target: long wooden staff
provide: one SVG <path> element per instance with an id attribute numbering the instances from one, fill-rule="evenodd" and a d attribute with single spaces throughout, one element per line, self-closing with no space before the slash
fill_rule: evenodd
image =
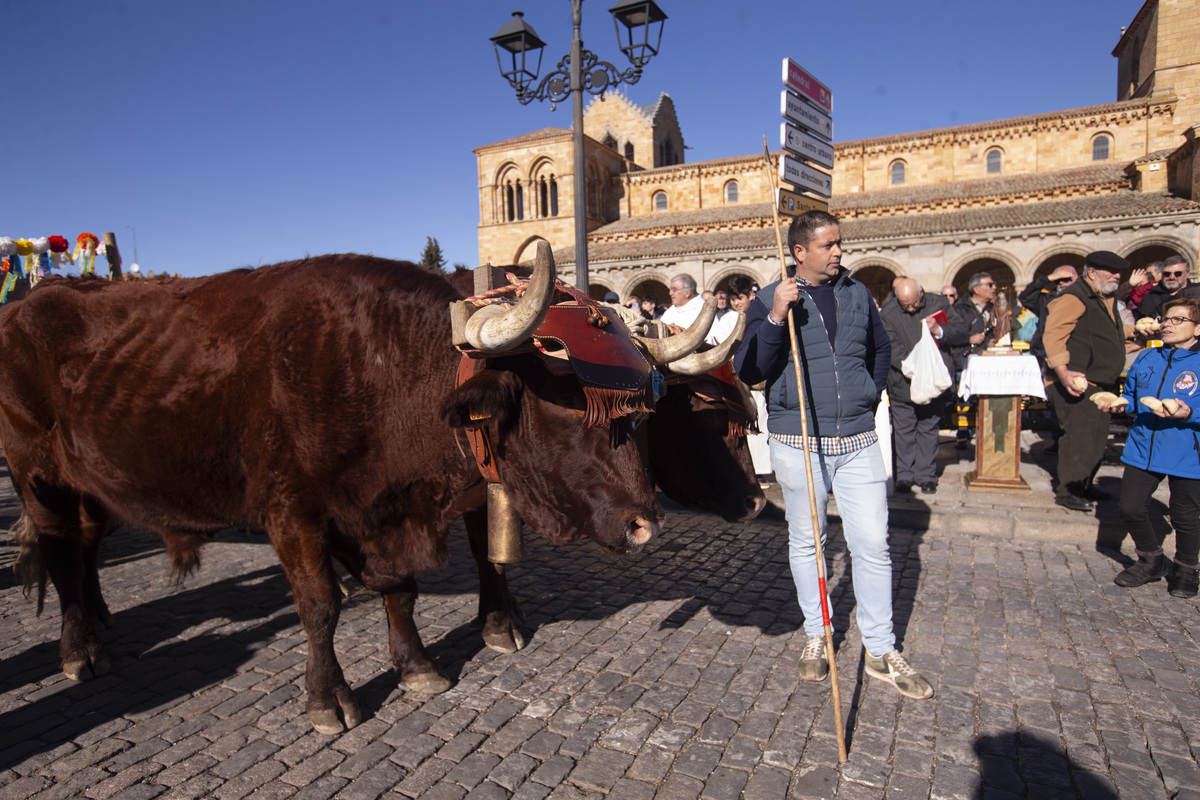
<path id="1" fill-rule="evenodd" d="M 793 314 L 789 311 L 787 315 L 794 369 L 796 374 L 802 432 L 801 439 L 814 540 L 822 617 L 831 684 L 838 749 L 839 765 L 847 760 L 844 726 L 841 710 L 840 693 L 833 642 L 833 634 L 828 597 L 825 564 L 809 448 L 804 376 L 798 349 L 798 338 Z M 781 268 L 781 281 L 788 279 L 781 227 L 778 197 L 778 179 L 771 161 L 765 133 L 763 139 L 766 168 L 772 188 L 775 231 Z"/>

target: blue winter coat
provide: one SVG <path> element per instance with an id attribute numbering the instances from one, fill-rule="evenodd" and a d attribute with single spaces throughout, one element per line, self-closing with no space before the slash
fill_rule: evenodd
<path id="1" fill-rule="evenodd" d="M 1122 462 L 1151 472 L 1187 478 L 1200 478 L 1200 358 L 1200 351 L 1162 347 L 1144 350 L 1134 362 L 1126 379 L 1123 395 L 1130 403 L 1127 411 L 1135 415 L 1124 449 Z M 1186 420 L 1163 419 L 1138 402 L 1142 397 L 1178 398 L 1192 408 L 1192 416 Z"/>

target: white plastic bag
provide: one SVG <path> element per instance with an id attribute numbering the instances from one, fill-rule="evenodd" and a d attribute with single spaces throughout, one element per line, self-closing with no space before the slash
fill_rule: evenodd
<path id="1" fill-rule="evenodd" d="M 952 385 L 952 380 L 941 354 L 927 324 L 922 320 L 922 331 L 921 338 L 911 352 L 901 363 L 902 374 L 911 380 L 910 397 L 914 405 L 924 405 L 929 403 Z"/>

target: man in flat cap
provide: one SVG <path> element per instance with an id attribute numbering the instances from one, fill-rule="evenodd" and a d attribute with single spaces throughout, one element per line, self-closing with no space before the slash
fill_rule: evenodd
<path id="1" fill-rule="evenodd" d="M 1049 302 L 1043 340 L 1046 356 L 1046 367 L 1056 380 L 1048 388 L 1049 400 L 1064 433 L 1060 441 L 1055 503 L 1071 509 L 1090 512 L 1094 509 L 1092 482 L 1101 462 L 1107 441 L 1110 416 L 1086 398 L 1099 391 L 1116 391 L 1126 352 L 1125 341 L 1132 331 L 1126 328 L 1117 309 L 1115 297 L 1122 275 L 1131 272 L 1131 263 L 1110 251 L 1096 251 L 1086 257 L 1081 277 Z"/>

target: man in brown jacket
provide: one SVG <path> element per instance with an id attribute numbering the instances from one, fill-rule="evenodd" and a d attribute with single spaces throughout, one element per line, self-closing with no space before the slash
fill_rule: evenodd
<path id="1" fill-rule="evenodd" d="M 1094 501 L 1088 497 L 1107 442 L 1110 416 L 1086 398 L 1098 391 L 1116 391 L 1125 359 L 1125 340 L 1133 332 L 1123 324 L 1116 306 L 1115 295 L 1123 275 L 1132 271 L 1128 261 L 1109 251 L 1096 251 L 1086 257 L 1081 278 L 1049 302 L 1044 337 L 1047 370 L 1052 371 L 1055 379 L 1048 389 L 1049 399 L 1063 432 L 1059 447 L 1058 476 L 1055 502 L 1067 508 L 1088 512 L 1094 510 Z"/>

